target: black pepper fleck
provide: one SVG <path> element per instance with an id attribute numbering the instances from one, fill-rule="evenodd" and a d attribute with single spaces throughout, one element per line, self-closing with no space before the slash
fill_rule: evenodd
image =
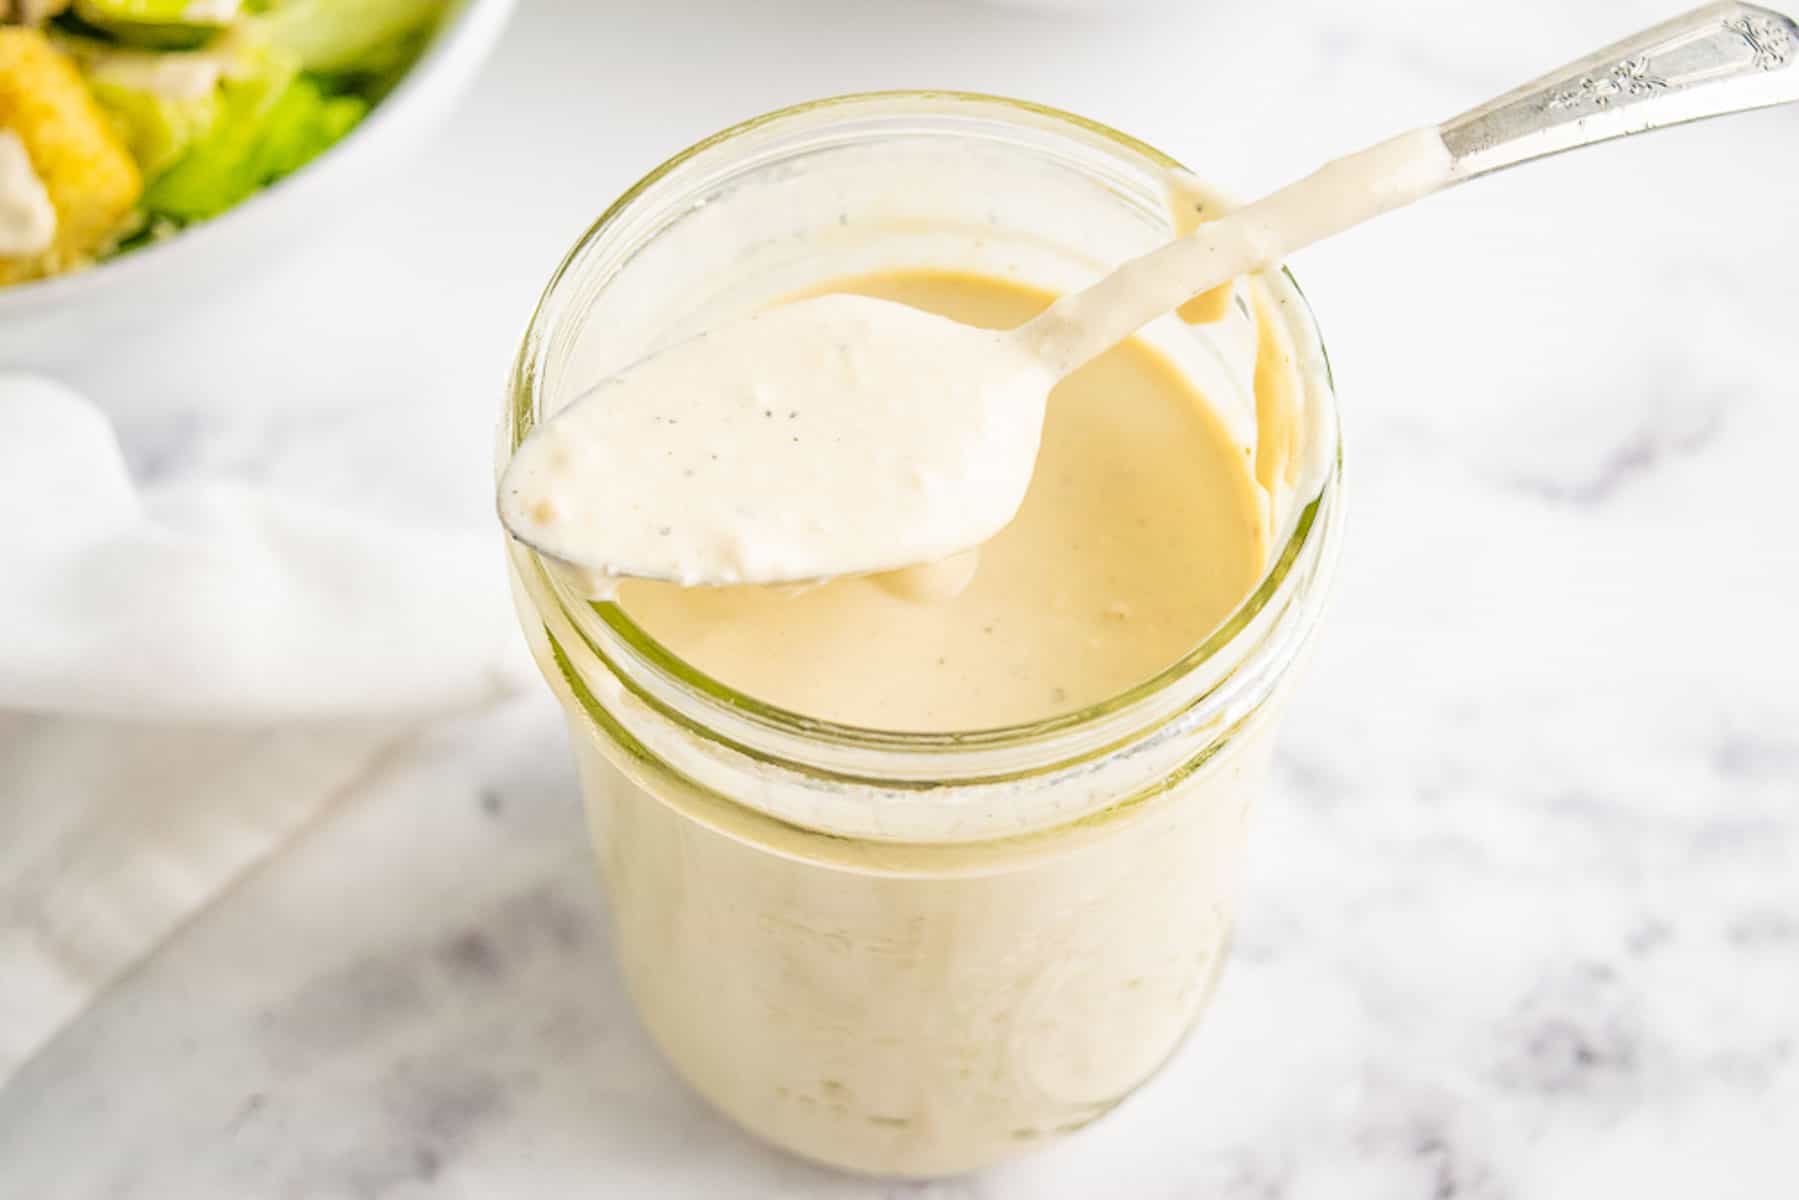
<path id="1" fill-rule="evenodd" d="M 672 535 L 672 527 L 665 525 L 659 527 L 658 530 L 659 535 L 664 537 Z"/>

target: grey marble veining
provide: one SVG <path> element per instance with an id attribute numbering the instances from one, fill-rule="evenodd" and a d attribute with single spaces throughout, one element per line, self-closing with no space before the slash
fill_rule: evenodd
<path id="1" fill-rule="evenodd" d="M 975 1178 L 923 1186 L 852 1181 L 763 1150 L 689 1094 L 646 1042 L 610 961 L 610 937 L 553 705 L 540 695 L 440 728 L 343 804 L 341 812 L 202 916 L 33 1062 L 0 1097 L 0 1196 L 82 1200 L 531 1196 L 1260 1200 L 1774 1197 L 1799 1183 L 1799 552 L 1790 502 L 1799 429 L 1796 112 L 1770 112 L 1547 163 L 1459 191 L 1307 253 L 1295 266 L 1327 334 L 1348 424 L 1353 518 L 1332 616 L 1289 714 L 1278 770 L 1254 829 L 1239 943 L 1210 1016 L 1168 1069 L 1110 1119 L 1035 1157 Z M 74 379 L 116 413 L 134 466 L 153 475 L 217 470 L 469 523 L 487 519 L 486 461 L 499 380 L 538 285 L 584 222 L 662 154 L 751 111 L 825 92 L 925 83 L 1026 94 L 1119 123 L 1250 192 L 1409 122 L 1437 119 L 1667 11 L 1658 3 L 1477 5 L 1212 3 L 1083 20 L 956 4 L 556 5 L 530 2 L 471 107 L 407 182 L 372 202 L 300 262 Z"/>

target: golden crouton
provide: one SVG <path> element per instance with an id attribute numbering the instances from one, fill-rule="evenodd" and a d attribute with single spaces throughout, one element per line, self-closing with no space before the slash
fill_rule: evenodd
<path id="1" fill-rule="evenodd" d="M 142 180 L 136 164 L 72 64 L 40 31 L 18 27 L 0 28 L 0 128 L 12 131 L 22 142 L 57 214 L 56 237 L 48 252 L 28 258 L 0 258 L 0 286 L 74 266 L 103 249 L 131 213 L 142 192 Z"/>

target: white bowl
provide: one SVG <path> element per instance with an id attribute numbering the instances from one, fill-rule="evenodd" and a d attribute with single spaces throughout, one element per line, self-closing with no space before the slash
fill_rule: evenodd
<path id="1" fill-rule="evenodd" d="M 344 139 L 295 174 L 264 189 L 219 216 L 167 239 L 88 269 L 46 280 L 0 287 L 0 366 L 49 367 L 103 349 L 106 337 L 179 314 L 191 299 L 216 293 L 245 273 L 245 267 L 291 251 L 310 228 L 320 227 L 336 206 L 351 200 L 432 133 L 467 87 L 501 34 L 515 0 L 456 0 L 435 38 L 399 85 Z"/>

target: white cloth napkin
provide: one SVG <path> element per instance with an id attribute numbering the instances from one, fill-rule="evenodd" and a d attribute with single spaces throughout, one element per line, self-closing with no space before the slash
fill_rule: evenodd
<path id="1" fill-rule="evenodd" d="M 101 714 L 131 719 L 260 722 L 452 707 L 495 692 L 519 661 L 497 534 L 395 528 L 372 517 L 274 497 L 225 481 L 179 481 L 138 494 L 104 415 L 67 389 L 39 377 L 0 377 L 0 680 L 0 707 Z"/>
<path id="2" fill-rule="evenodd" d="M 184 480 L 137 491 L 105 416 L 70 390 L 42 378 L 0 374 L 0 710 L 0 798 L 0 1084 L 92 998 L 210 900 L 319 814 L 419 720 L 486 701 L 523 683 L 530 669 L 511 613 L 497 534 L 402 528 L 369 515 L 278 497 L 233 482 Z"/>

